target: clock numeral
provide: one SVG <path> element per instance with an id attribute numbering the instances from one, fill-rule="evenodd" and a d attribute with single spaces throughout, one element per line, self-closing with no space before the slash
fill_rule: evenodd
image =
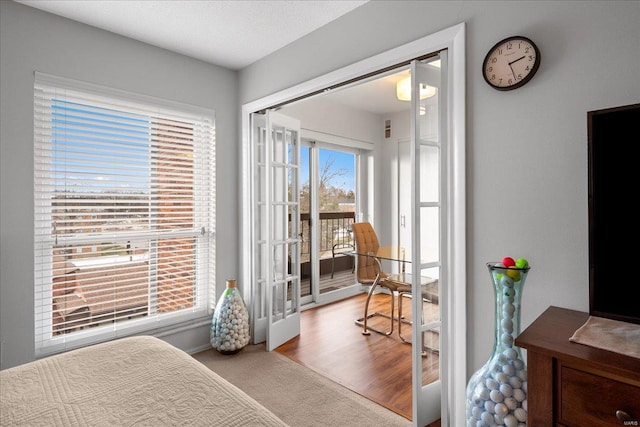
<path id="1" fill-rule="evenodd" d="M 503 53 L 503 49 L 502 48 L 498 48 L 497 50 L 497 54 L 500 55 L 504 54 Z"/>
<path id="2" fill-rule="evenodd" d="M 488 66 L 490 67 L 487 67 L 487 72 L 491 72 L 493 71 L 493 67 L 492 66 Z"/>
<path id="3" fill-rule="evenodd" d="M 527 54 L 529 53 L 530 49 L 530 47 L 526 47 L 524 53 Z"/>
<path id="4" fill-rule="evenodd" d="M 511 50 L 513 48 L 513 44 L 510 42 L 508 42 L 506 46 L 507 51 L 508 50 Z"/>
<path id="5" fill-rule="evenodd" d="M 491 63 L 494 64 L 497 62 L 497 58 L 495 57 L 491 59 Z"/>

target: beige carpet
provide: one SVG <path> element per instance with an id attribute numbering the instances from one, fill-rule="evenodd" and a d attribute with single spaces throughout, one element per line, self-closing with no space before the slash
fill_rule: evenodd
<path id="1" fill-rule="evenodd" d="M 317 373 L 294 362 L 276 352 L 266 352 L 265 345 L 248 345 L 236 355 L 223 355 L 213 349 L 194 354 L 193 357 L 244 391 L 271 411 L 292 427 L 328 426 L 371 427 L 403 427 L 412 426 L 410 421 L 326 378 Z"/>

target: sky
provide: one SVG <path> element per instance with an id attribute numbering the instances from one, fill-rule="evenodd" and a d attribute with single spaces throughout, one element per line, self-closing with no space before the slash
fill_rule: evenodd
<path id="1" fill-rule="evenodd" d="M 320 171 L 322 167 L 331 157 L 335 159 L 333 167 L 337 169 L 344 169 L 348 172 L 345 175 L 333 180 L 330 185 L 340 188 L 342 188 L 346 191 L 352 190 L 355 191 L 355 156 L 354 154 L 324 149 L 320 149 L 319 153 L 320 163 Z M 304 147 L 301 149 L 300 160 L 301 185 L 303 185 L 308 182 L 309 168 L 309 149 Z"/>

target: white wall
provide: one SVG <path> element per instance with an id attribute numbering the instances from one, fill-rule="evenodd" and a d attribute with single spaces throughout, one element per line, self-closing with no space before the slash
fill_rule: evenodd
<path id="1" fill-rule="evenodd" d="M 310 100 L 305 100 L 285 107 L 279 112 L 301 120 L 301 128 L 326 133 L 331 136 L 338 136 L 366 143 L 375 144 L 382 139 L 383 131 L 383 124 L 380 116 L 329 101 L 321 97 Z"/>
<path id="2" fill-rule="evenodd" d="M 522 304 L 522 327 L 526 327 L 550 305 L 588 311 L 587 144 L 586 111 L 640 102 L 640 1 L 467 1 L 375 1 L 371 2 L 242 70 L 240 74 L 240 102 L 245 103 L 282 90 L 462 22 L 466 22 L 467 100 L 467 214 L 468 375 L 487 361 L 493 342 L 493 293 L 485 263 L 508 256 L 528 258 L 532 267 L 525 286 Z M 487 50 L 502 38 L 518 34 L 531 37 L 541 50 L 542 66 L 531 82 L 516 91 L 500 92 L 489 87 L 482 78 L 481 65 Z"/>
<path id="3" fill-rule="evenodd" d="M 237 220 L 238 108 L 237 73 L 232 71 L 176 54 L 12 2 L 2 0 L 0 4 L 0 186 L 0 224 L 1 240 L 0 263 L 0 365 L 2 369 L 33 360 L 34 354 L 33 239 L 33 72 L 38 71 L 214 109 L 216 113 L 217 161 L 217 242 L 224 242 L 224 250 L 218 250 L 216 267 L 218 282 L 237 275 Z M 186 350 L 208 344 L 209 326 L 163 338 Z"/>

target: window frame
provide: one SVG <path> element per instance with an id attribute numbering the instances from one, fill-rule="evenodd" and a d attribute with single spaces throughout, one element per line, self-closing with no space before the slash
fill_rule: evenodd
<path id="1" fill-rule="evenodd" d="M 204 108 L 37 72 L 34 77 L 34 235 L 34 258 L 35 354 L 39 357 L 119 337 L 142 333 L 159 334 L 173 329 L 198 327 L 205 319 L 209 321 L 215 303 L 215 140 L 215 111 Z M 53 122 L 44 112 L 51 111 L 51 105 L 42 105 L 41 88 L 59 90 L 64 100 L 66 92 L 85 96 L 98 105 L 112 106 L 116 105 L 124 110 L 141 111 L 153 116 L 180 118 L 193 124 L 193 180 L 193 212 L 192 227 L 186 230 L 175 228 L 158 233 L 158 228 L 152 227 L 142 232 L 132 232 L 150 241 L 155 237 L 157 242 L 167 236 L 193 238 L 194 274 L 193 307 L 114 322 L 109 326 L 102 326 L 59 335 L 54 334 L 53 315 L 53 270 L 56 236 L 52 231 L 53 223 L 54 190 L 52 185 L 54 168 L 52 160 L 41 153 L 56 143 L 47 128 Z M 96 237 L 96 233 L 81 233 L 73 239 L 81 242 L 88 237 Z M 158 181 L 152 179 L 146 184 L 149 189 Z M 150 156 L 147 163 L 150 171 L 154 166 Z M 153 139 L 150 134 L 148 147 L 153 148 Z M 151 274 L 147 273 L 148 283 L 152 283 Z M 149 306 L 150 314 L 154 307 Z"/>

